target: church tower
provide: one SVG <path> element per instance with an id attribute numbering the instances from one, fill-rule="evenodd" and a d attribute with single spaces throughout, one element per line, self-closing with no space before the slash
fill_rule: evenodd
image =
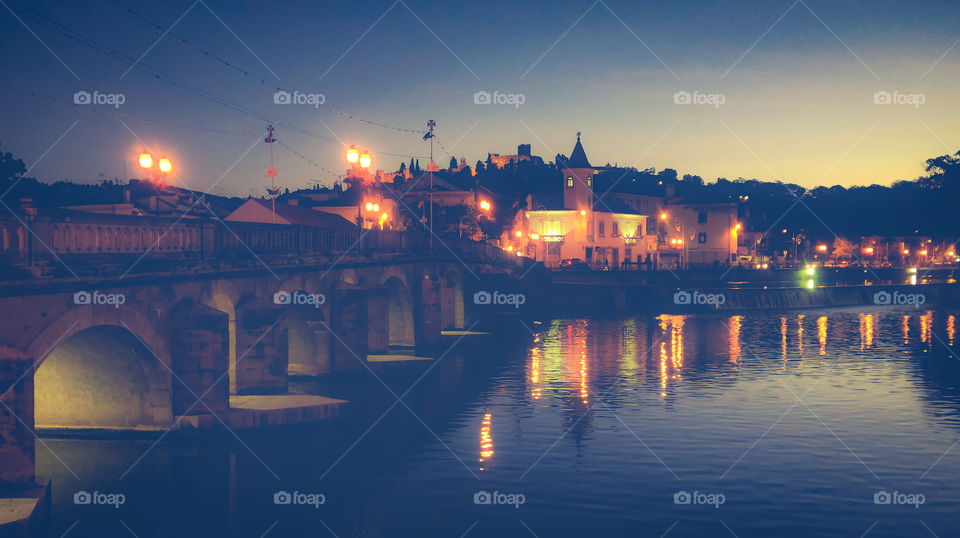
<path id="1" fill-rule="evenodd" d="M 562 169 L 564 190 L 564 209 L 592 212 L 593 208 L 593 176 L 595 171 L 590 165 L 580 140 L 582 134 L 578 131 L 576 144 Z"/>

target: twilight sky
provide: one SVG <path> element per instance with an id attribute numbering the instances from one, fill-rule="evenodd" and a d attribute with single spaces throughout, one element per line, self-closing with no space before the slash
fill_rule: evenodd
<path id="1" fill-rule="evenodd" d="M 924 159 L 960 150 L 960 109 L 955 88 L 960 77 L 960 3 L 944 1 L 829 0 L 708 1 L 442 2 L 424 0 L 333 2 L 178 1 L 94 0 L 89 2 L 2 0 L 0 18 L 0 150 L 22 158 L 40 180 L 119 178 L 136 176 L 135 155 L 143 147 L 172 158 L 182 185 L 221 194 L 261 194 L 269 156 L 261 135 L 269 121 L 279 121 L 275 154 L 279 185 L 293 188 L 335 181 L 344 168 L 344 143 L 372 150 L 375 168 L 394 170 L 411 155 L 426 156 L 429 149 L 419 136 L 348 119 L 327 108 L 402 128 L 423 129 L 428 119 L 436 119 L 439 142 L 434 158 L 444 168 L 452 155 L 474 162 L 490 152 L 514 153 L 518 143 L 528 143 L 547 160 L 571 150 L 578 130 L 592 162 L 675 169 L 705 177 L 779 179 L 807 186 L 888 183 L 921 175 Z M 324 95 L 325 105 L 273 103 L 276 89 Z M 124 95 L 120 106 L 73 103 L 77 91 Z M 474 104 L 477 91 L 521 96 L 522 104 Z M 675 104 L 677 91 L 707 103 Z M 889 92 L 893 104 L 876 104 L 876 92 Z"/>

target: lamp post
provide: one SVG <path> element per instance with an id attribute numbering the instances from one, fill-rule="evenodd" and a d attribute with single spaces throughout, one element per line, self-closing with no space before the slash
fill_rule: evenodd
<path id="1" fill-rule="evenodd" d="M 490 216 L 492 209 L 492 204 L 487 200 L 483 199 L 479 201 L 478 205 L 483 214 L 487 214 L 487 218 L 491 218 Z M 479 222 L 479 215 L 478 220 Z"/>
<path id="2" fill-rule="evenodd" d="M 359 152 L 353 144 L 346 150 L 346 159 L 353 169 L 358 167 L 365 173 L 370 167 L 372 163 L 372 159 L 367 150 Z M 360 194 L 358 202 L 357 224 L 358 228 L 363 228 L 363 217 L 361 211 L 363 207 L 363 187 L 362 182 L 358 187 Z M 372 205 L 368 201 L 367 205 Z M 376 209 L 379 210 L 379 204 Z"/>

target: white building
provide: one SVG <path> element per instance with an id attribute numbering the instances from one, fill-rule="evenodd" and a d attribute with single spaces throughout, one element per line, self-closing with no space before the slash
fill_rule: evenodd
<path id="1" fill-rule="evenodd" d="M 557 267 L 562 259 L 581 259 L 597 269 L 619 269 L 624 261 L 644 262 L 649 251 L 646 239 L 646 216 L 615 200 L 597 201 L 594 196 L 593 177 L 596 171 L 589 163 L 578 134 L 576 144 L 562 171 L 563 183 L 563 207 L 526 211 L 526 234 L 530 239 L 527 243 L 526 254 L 550 267 Z"/>

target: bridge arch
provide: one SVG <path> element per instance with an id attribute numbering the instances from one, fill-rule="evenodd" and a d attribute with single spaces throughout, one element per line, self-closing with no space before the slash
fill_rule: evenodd
<path id="1" fill-rule="evenodd" d="M 228 314 L 228 346 L 229 350 L 228 361 L 228 372 L 229 394 L 237 394 L 237 373 L 236 369 L 237 355 L 237 319 L 236 306 L 240 299 L 240 293 L 233 284 L 226 280 L 219 280 L 212 283 L 210 289 L 202 296 L 201 303 Z"/>
<path id="2" fill-rule="evenodd" d="M 172 424 L 172 391 L 169 353 L 162 340 L 143 316 L 133 308 L 101 309 L 92 314 L 89 306 L 69 311 L 39 335 L 28 349 L 38 365 L 34 377 L 34 422 L 37 428 L 95 428 L 128 429 L 163 428 Z"/>
<path id="3" fill-rule="evenodd" d="M 289 279 L 274 291 L 274 302 L 282 305 L 287 328 L 288 356 L 287 371 L 289 375 L 313 376 L 328 373 L 332 370 L 331 355 L 331 337 L 329 329 L 329 293 L 321 288 L 316 279 L 310 279 L 302 276 Z"/>

